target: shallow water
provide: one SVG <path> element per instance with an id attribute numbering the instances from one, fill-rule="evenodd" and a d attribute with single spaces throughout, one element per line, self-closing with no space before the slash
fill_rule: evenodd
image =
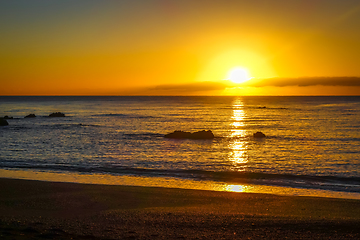
<path id="1" fill-rule="evenodd" d="M 7 127 L 0 127 L 0 167 L 9 170 L 54 171 L 65 174 L 99 174 L 109 176 L 171 179 L 178 182 L 174 187 L 182 186 L 181 181 L 191 181 L 199 185 L 209 182 L 229 185 L 236 184 L 303 189 L 310 191 L 322 190 L 356 195 L 360 193 L 360 97 L 0 97 L 0 116 L 12 116 Z M 177 130 L 195 131 L 211 129 L 216 137 L 212 140 L 175 140 L 163 138 L 164 134 Z M 47 117 L 51 112 L 65 112 L 66 118 L 51 118 Z M 258 131 L 265 133 L 267 137 L 263 139 L 252 138 L 252 134 Z M 37 118 L 23 118 L 30 113 L 36 114 Z"/>

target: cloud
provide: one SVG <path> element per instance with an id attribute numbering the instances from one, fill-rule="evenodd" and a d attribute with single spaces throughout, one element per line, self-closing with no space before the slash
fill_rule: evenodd
<path id="1" fill-rule="evenodd" d="M 226 88 L 226 85 L 222 83 L 216 82 L 195 82 L 197 83 L 192 83 L 173 85 L 160 85 L 149 89 L 155 90 L 166 91 L 173 91 L 190 92 L 209 91 L 218 90 L 222 90 Z"/>
<path id="2" fill-rule="evenodd" d="M 180 84 L 166 84 L 149 87 L 133 89 L 130 89 L 122 92 L 121 94 L 138 95 L 202 95 L 207 94 L 210 92 L 218 92 L 222 91 L 228 87 L 228 85 L 224 83 L 220 82 L 211 82 L 205 81 L 207 82 L 200 82 Z"/>
<path id="3" fill-rule="evenodd" d="M 258 79 L 253 79 L 245 83 L 247 87 L 248 86 L 257 87 L 274 86 L 278 87 L 293 86 L 313 86 L 317 85 L 328 86 L 360 86 L 360 77 L 303 77 L 301 78 L 280 78 Z"/>
<path id="4" fill-rule="evenodd" d="M 237 84 L 230 81 L 224 80 L 217 82 L 213 82 L 209 81 L 189 83 L 179 84 L 164 84 L 154 86 L 117 90 L 111 94 L 120 95 L 156 96 L 180 96 L 213 95 L 220 95 L 224 94 L 224 90 L 235 89 L 245 87 L 294 87 L 298 86 L 302 87 L 321 86 L 331 86 L 354 87 L 360 87 L 360 77 L 305 77 L 301 78 L 280 78 L 258 79 L 253 79 L 242 84 Z"/>

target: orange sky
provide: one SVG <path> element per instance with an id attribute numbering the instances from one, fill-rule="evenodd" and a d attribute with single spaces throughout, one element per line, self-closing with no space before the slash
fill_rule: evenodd
<path id="1" fill-rule="evenodd" d="M 360 33 L 358 29 L 360 20 L 360 2 L 356 0 L 268 1 L 237 1 L 233 0 L 215 1 L 168 1 L 164 0 L 84 1 L 54 0 L 12 1 L 0 1 L 0 95 L 360 95 Z M 237 66 L 247 69 L 253 80 L 244 84 L 235 84 L 225 80 L 230 70 Z"/>

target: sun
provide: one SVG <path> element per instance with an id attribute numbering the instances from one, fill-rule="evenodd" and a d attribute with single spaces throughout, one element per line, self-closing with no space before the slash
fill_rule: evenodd
<path id="1" fill-rule="evenodd" d="M 227 81 L 228 80 L 229 80 L 233 82 L 238 84 L 241 83 L 245 82 L 251 79 L 250 75 L 249 74 L 248 70 L 242 67 L 233 67 L 228 73 Z"/>

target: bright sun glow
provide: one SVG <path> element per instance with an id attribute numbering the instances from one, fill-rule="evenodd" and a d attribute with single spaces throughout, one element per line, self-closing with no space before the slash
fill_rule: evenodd
<path id="1" fill-rule="evenodd" d="M 251 78 L 248 72 L 245 68 L 237 67 L 235 67 L 229 71 L 227 79 L 235 83 L 242 83 L 247 81 L 251 79 Z"/>

